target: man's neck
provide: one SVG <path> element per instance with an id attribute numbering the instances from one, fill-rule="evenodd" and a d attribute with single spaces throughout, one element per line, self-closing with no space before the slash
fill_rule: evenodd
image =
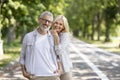
<path id="1" fill-rule="evenodd" d="M 41 28 L 38 28 L 37 30 L 40 34 L 44 35 L 47 34 L 47 31 L 42 31 Z"/>

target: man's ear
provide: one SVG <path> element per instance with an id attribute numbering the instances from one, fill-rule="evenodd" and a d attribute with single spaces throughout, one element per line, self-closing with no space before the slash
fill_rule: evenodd
<path id="1" fill-rule="evenodd" d="M 41 23 L 41 19 L 39 18 L 38 17 L 38 22 Z"/>

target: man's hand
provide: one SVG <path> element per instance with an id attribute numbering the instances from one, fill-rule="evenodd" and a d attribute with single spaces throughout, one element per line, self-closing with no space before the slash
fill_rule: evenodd
<path id="1" fill-rule="evenodd" d="M 26 70 L 25 66 L 21 64 L 22 72 L 23 76 L 29 79 L 31 79 L 33 75 L 29 74 Z"/>
<path id="2" fill-rule="evenodd" d="M 23 76 L 29 79 L 30 79 L 32 75 L 24 71 L 23 74 Z"/>

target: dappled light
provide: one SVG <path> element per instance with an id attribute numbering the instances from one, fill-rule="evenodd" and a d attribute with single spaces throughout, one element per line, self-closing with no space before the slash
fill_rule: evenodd
<path id="1" fill-rule="evenodd" d="M 0 80 L 27 80 L 27 79 L 23 77 L 20 66 L 19 61 L 20 53 L 22 45 L 23 39 L 26 33 L 30 32 L 37 28 L 38 28 L 39 24 L 38 19 L 43 11 L 49 11 L 53 13 L 54 17 L 58 15 L 64 15 L 67 19 L 69 23 L 70 28 L 71 42 L 69 46 L 70 56 L 71 60 L 73 64 L 73 69 L 71 69 L 73 73 L 73 76 L 74 80 L 120 80 L 120 0 L 1 0 L 0 3 Z M 53 25 L 52 25 L 50 29 L 52 29 Z"/>

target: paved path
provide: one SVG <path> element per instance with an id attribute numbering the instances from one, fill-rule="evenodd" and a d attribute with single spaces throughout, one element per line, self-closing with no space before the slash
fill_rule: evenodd
<path id="1" fill-rule="evenodd" d="M 71 46 L 72 50 L 71 48 L 72 53 L 71 56 L 73 57 L 74 55 L 74 58 L 72 58 L 74 67 L 73 71 L 76 70 L 76 74 L 73 76 L 79 76 L 81 79 L 78 80 L 120 80 L 120 55 L 119 55 L 105 51 L 102 49 L 98 48 L 94 46 L 78 40 L 74 39 L 73 38 Z"/>
<path id="2" fill-rule="evenodd" d="M 73 40 L 72 38 L 72 42 L 69 47 L 71 53 L 70 56 L 72 60 L 73 64 L 73 68 L 72 73 L 73 71 L 73 76 L 74 80 L 120 80 L 120 56 L 112 53 L 107 52 L 94 46 L 81 41 L 74 38 Z M 19 66 L 18 61 L 19 60 L 15 61 L 9 65 L 8 64 L 9 68 L 7 66 L 6 69 L 7 70 L 3 71 L 1 71 L 1 73 L 4 72 L 3 73 L 0 78 L 0 80 L 28 80 L 24 78 L 21 73 L 20 64 Z M 10 66 L 13 65 L 12 67 Z"/>

